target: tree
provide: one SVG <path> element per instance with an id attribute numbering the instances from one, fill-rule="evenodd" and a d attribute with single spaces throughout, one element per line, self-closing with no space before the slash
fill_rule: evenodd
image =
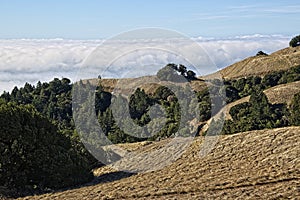
<path id="1" fill-rule="evenodd" d="M 300 35 L 296 36 L 295 37 L 291 39 L 290 44 L 289 42 L 290 47 L 296 47 L 300 45 Z"/>
<path id="2" fill-rule="evenodd" d="M 158 99 L 164 100 L 168 100 L 166 99 L 170 96 L 175 96 L 175 95 L 168 87 L 164 86 L 159 86 L 161 87 L 157 88 L 153 95 L 155 99 L 160 100 Z"/>
<path id="3" fill-rule="evenodd" d="M 180 64 L 178 68 L 178 73 L 179 71 L 181 75 L 184 76 L 186 74 L 187 70 L 187 69 L 184 65 Z"/>
<path id="4" fill-rule="evenodd" d="M 186 74 L 188 74 L 186 76 L 188 80 L 195 80 L 196 78 L 196 73 L 194 71 L 190 70 L 188 70 Z"/>
<path id="5" fill-rule="evenodd" d="M 67 187 L 83 183 L 89 181 L 93 178 L 91 171 L 92 168 L 89 163 L 76 149 L 68 137 L 58 132 L 56 127 L 50 121 L 43 117 L 31 106 L 19 106 L 14 103 L 0 103 L 0 149 L 1 153 L 0 162 L 0 183 L 1 187 L 5 187 L 23 192 L 34 192 L 34 190 L 43 190 L 47 188 L 57 189 L 58 188 Z"/>
<path id="6" fill-rule="evenodd" d="M 151 100 L 148 96 L 143 89 L 137 88 L 133 95 L 130 96 L 129 106 L 129 110 L 130 114 L 133 119 L 141 119 L 141 118 L 148 110 L 151 105 Z"/>
<path id="7" fill-rule="evenodd" d="M 168 65 L 166 66 L 170 67 L 175 70 L 178 71 L 178 65 L 177 65 L 173 63 L 166 64 Z"/>
<path id="8" fill-rule="evenodd" d="M 226 100 L 227 103 L 230 103 L 234 101 L 239 99 L 239 97 L 238 90 L 232 86 L 225 86 Z"/>
<path id="9" fill-rule="evenodd" d="M 187 80 L 184 77 L 178 74 L 176 68 L 175 70 L 173 65 L 167 65 L 161 69 L 157 72 L 157 77 L 162 81 L 180 82 L 184 82 Z"/>
<path id="10" fill-rule="evenodd" d="M 164 67 L 158 71 L 157 76 L 160 80 L 165 81 L 180 82 L 184 82 L 194 80 L 198 78 L 196 78 L 196 74 L 195 72 L 191 70 L 187 70 L 186 66 L 185 66 L 181 64 L 178 65 L 171 63 L 169 64 L 168 64 Z"/>
<path id="11" fill-rule="evenodd" d="M 260 51 L 255 55 L 258 56 L 268 56 L 268 54 L 262 51 Z"/>
<path id="12" fill-rule="evenodd" d="M 232 107 L 229 112 L 233 120 L 231 121 L 227 121 L 223 129 L 223 133 L 227 134 L 246 131 L 256 130 L 260 130 L 266 128 L 276 128 L 284 126 L 288 124 L 286 119 L 288 114 L 286 110 L 287 110 L 286 104 L 275 104 L 273 105 L 268 102 L 268 98 L 260 88 L 256 87 L 252 92 L 250 97 L 249 102 L 245 102 Z"/>
<path id="13" fill-rule="evenodd" d="M 281 72 L 272 72 L 264 76 L 264 78 L 262 80 L 262 85 L 266 88 L 272 87 L 278 85 L 279 80 L 283 77 L 282 76 Z"/>
<path id="14" fill-rule="evenodd" d="M 300 124 L 300 93 L 297 93 L 292 100 L 290 107 L 290 113 L 291 113 L 289 118 L 290 118 L 289 120 L 292 125 L 294 125 L 299 126 Z"/>

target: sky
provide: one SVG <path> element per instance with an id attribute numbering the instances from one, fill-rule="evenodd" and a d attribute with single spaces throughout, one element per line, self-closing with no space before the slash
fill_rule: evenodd
<path id="1" fill-rule="evenodd" d="M 239 35 L 260 34 L 275 34 L 292 35 L 299 30 L 300 16 L 300 5 L 298 0 L 246 1 L 239 0 L 219 1 L 212 0 L 208 1 L 190 0 L 153 0 L 149 1 L 133 0 L 126 1 L 122 0 L 111 0 L 107 1 L 99 0 L 53 0 L 49 1 L 31 0 L 1 0 L 0 5 L 0 38 L 56 38 L 79 39 L 104 39 L 115 35 L 121 32 L 143 27 L 155 27 L 171 29 L 181 32 L 189 36 L 226 37 Z"/>
<path id="2" fill-rule="evenodd" d="M 187 38 L 191 38 L 192 43 L 178 43 L 176 48 L 184 49 L 187 57 L 192 57 L 196 51 L 193 42 L 199 44 L 203 50 L 201 56 L 206 57 L 199 65 L 214 65 L 214 70 L 223 68 L 247 57 L 255 55 L 260 50 L 270 53 L 286 47 L 292 37 L 300 33 L 300 5 L 297 0 L 250 1 L 234 0 L 225 1 L 175 0 L 154 0 L 150 1 L 132 0 L 111 0 L 107 1 L 95 0 L 53 0 L 49 1 L 33 0 L 0 0 L 0 93 L 5 90 L 9 91 L 15 86 L 21 87 L 27 82 L 35 84 L 39 81 L 49 81 L 56 77 L 67 77 L 74 81 L 79 80 L 84 65 L 89 57 L 100 57 L 93 54 L 105 41 L 109 41 L 129 31 L 133 31 L 137 29 L 153 27 L 178 33 Z M 170 62 L 186 62 L 186 59 L 170 55 L 167 50 L 163 52 L 156 51 L 128 53 L 112 63 L 116 65 L 106 69 L 105 73 L 110 77 L 128 74 L 128 69 L 135 72 L 151 72 L 137 67 L 154 65 L 161 67 Z M 101 46 L 103 52 L 126 48 L 129 44 L 133 49 L 143 46 L 168 45 L 167 41 L 154 40 L 150 38 L 142 41 L 135 40 L 134 36 L 128 41 L 120 40 L 118 44 L 108 42 L 105 48 Z M 97 68 L 87 72 L 94 76 L 104 71 Z M 103 66 L 107 63 L 98 60 L 98 64 Z"/>

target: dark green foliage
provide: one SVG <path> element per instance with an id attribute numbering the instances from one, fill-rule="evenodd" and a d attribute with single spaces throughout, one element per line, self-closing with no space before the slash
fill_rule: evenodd
<path id="1" fill-rule="evenodd" d="M 249 108 L 250 104 L 247 102 L 243 102 L 245 103 L 242 103 L 232 107 L 229 112 L 229 113 L 233 119 L 234 120 L 236 121 L 240 119 L 241 117 L 249 115 L 250 111 Z"/>
<path id="2" fill-rule="evenodd" d="M 186 73 L 186 78 L 189 80 L 196 80 L 197 78 L 196 77 L 196 73 L 191 70 L 188 70 Z"/>
<path id="3" fill-rule="evenodd" d="M 284 84 L 300 80 L 300 66 L 296 66 L 284 71 L 278 71 L 272 72 L 266 75 L 262 78 L 261 77 L 253 76 L 246 78 L 242 78 L 235 80 L 229 80 L 224 82 L 226 93 L 226 102 L 229 103 L 241 98 L 251 95 L 254 91 L 255 90 L 262 90 L 279 85 L 280 84 Z"/>
<path id="4" fill-rule="evenodd" d="M 279 79 L 278 84 L 283 84 L 292 82 L 297 81 L 299 81 L 300 79 L 300 65 L 298 66 L 296 66 L 286 71 L 283 71 L 281 72 L 282 76 L 280 80 Z"/>
<path id="5" fill-rule="evenodd" d="M 168 97 L 171 96 L 175 96 L 173 92 L 171 90 L 164 86 L 160 86 L 155 92 L 154 94 L 154 98 L 156 99 L 167 100 Z"/>
<path id="6" fill-rule="evenodd" d="M 296 36 L 295 37 L 291 39 L 290 44 L 289 42 L 290 47 L 296 47 L 300 45 L 300 35 Z"/>
<path id="7" fill-rule="evenodd" d="M 289 120 L 292 125 L 300 126 L 300 93 L 297 93 L 292 100 L 290 107 L 290 115 Z"/>
<path id="8" fill-rule="evenodd" d="M 38 82 L 36 87 L 26 83 L 24 87 L 19 89 L 16 87 L 13 89 L 10 95 L 5 92 L 0 96 L 8 102 L 14 102 L 20 105 L 32 104 L 37 110 L 52 121 L 59 125 L 60 127 L 71 126 L 72 116 L 72 101 L 71 92 L 72 86 L 69 79 L 65 78 L 60 79 L 56 78 L 49 83 L 44 83 Z"/>
<path id="9" fill-rule="evenodd" d="M 55 189 L 83 183 L 89 181 L 93 178 L 88 160 L 83 156 L 79 154 L 74 144 L 70 141 L 68 137 L 58 133 L 57 128 L 44 117 L 43 117 L 31 106 L 20 106 L 10 103 L 1 103 L 0 108 L 0 150 L 1 154 L 0 161 L 0 186 L 12 189 L 20 190 L 23 192 L 29 192 L 40 191 L 49 188 Z"/>
<path id="10" fill-rule="evenodd" d="M 237 80 L 233 80 L 232 82 L 228 82 L 226 83 L 230 84 L 240 92 L 243 91 L 246 84 L 246 80 L 245 78 L 241 78 Z"/>
<path id="11" fill-rule="evenodd" d="M 168 87 L 161 86 L 156 90 L 152 96 L 149 95 L 139 88 L 130 96 L 129 102 L 124 98 L 120 96 L 113 98 L 114 104 L 117 105 L 112 111 L 109 107 L 103 112 L 99 112 L 98 119 L 104 132 L 113 143 L 135 142 L 142 141 L 147 139 L 152 140 L 159 138 L 169 137 L 175 134 L 178 130 L 181 118 L 180 108 L 178 100 L 173 92 Z M 154 118 L 151 119 L 150 114 L 150 110 L 155 104 L 160 105 L 163 111 L 158 110 L 154 113 Z M 161 115 L 165 117 L 166 121 L 160 129 L 156 131 L 156 127 L 160 121 L 156 117 Z M 126 110 L 126 106 L 128 106 L 130 116 L 123 116 Z M 126 134 L 127 130 L 131 135 Z M 131 124 L 130 120 L 135 124 Z M 142 135 L 142 130 L 145 132 Z M 151 124 L 148 124 L 151 120 Z"/>
<path id="12" fill-rule="evenodd" d="M 271 105 L 262 90 L 254 90 L 250 98 L 249 102 L 242 103 L 232 107 L 229 112 L 233 120 L 227 120 L 224 125 L 223 129 L 223 133 L 228 134 L 239 132 L 254 130 L 259 130 L 267 128 L 274 128 L 286 126 L 288 125 L 288 121 L 286 120 L 288 115 L 286 105 L 282 104 Z"/>
<path id="13" fill-rule="evenodd" d="M 137 88 L 137 89 L 130 97 L 129 106 L 129 110 L 130 114 L 133 119 L 138 119 L 140 120 L 145 113 L 149 110 L 149 108 L 153 103 L 153 102 L 145 92 L 139 88 Z"/>
<path id="14" fill-rule="evenodd" d="M 239 91 L 235 88 L 234 87 L 229 85 L 230 86 L 226 85 L 225 87 L 226 101 L 226 102 L 230 103 L 228 102 L 232 102 L 239 99 L 240 98 L 239 95 Z"/>
<path id="15" fill-rule="evenodd" d="M 180 64 L 179 63 L 178 71 L 182 76 L 186 76 L 185 75 L 187 71 L 187 69 L 184 65 Z"/>
<path id="16" fill-rule="evenodd" d="M 268 56 L 268 54 L 262 51 L 260 51 L 255 55 L 258 56 Z"/>
<path id="17" fill-rule="evenodd" d="M 263 85 L 261 85 L 261 81 L 262 81 L 260 77 L 252 76 L 251 77 L 245 78 L 241 78 L 237 80 L 229 81 L 226 82 L 226 85 L 231 91 L 226 91 L 226 95 L 229 92 L 229 95 L 231 92 L 234 96 L 234 98 L 230 97 L 227 96 L 227 103 L 229 103 L 240 98 L 251 95 L 254 89 L 264 89 Z M 236 91 L 238 94 L 238 96 L 236 96 Z M 233 87 L 228 87 L 231 86 Z M 233 89 L 235 88 L 236 90 Z"/>
<path id="18" fill-rule="evenodd" d="M 157 77 L 162 81 L 181 82 L 185 82 L 186 80 L 183 76 L 179 75 L 175 69 L 171 66 L 168 65 L 158 71 L 157 73 Z"/>
<path id="19" fill-rule="evenodd" d="M 197 95 L 199 103 L 199 107 L 200 115 L 199 120 L 201 121 L 205 121 L 209 119 L 210 119 L 211 115 L 211 111 L 212 107 L 211 104 L 211 100 L 210 96 L 209 91 L 210 90 L 206 89 L 205 90 L 198 92 Z"/>
<path id="20" fill-rule="evenodd" d="M 278 85 L 279 81 L 282 77 L 282 73 L 280 72 L 272 72 L 272 73 L 265 75 L 262 81 L 263 86 L 266 88 L 273 87 L 277 85 Z"/>
<path id="21" fill-rule="evenodd" d="M 103 112 L 110 106 L 112 97 L 111 93 L 107 92 L 103 90 L 101 85 L 96 88 L 95 99 L 95 110 L 97 115 L 99 112 Z"/>
<path id="22" fill-rule="evenodd" d="M 74 130 L 74 123 L 72 117 L 72 101 L 71 92 L 72 86 L 69 79 L 64 78 L 60 80 L 55 79 L 49 83 L 44 83 L 38 82 L 36 86 L 31 86 L 30 84 L 26 83 L 24 87 L 19 89 L 15 87 L 11 94 L 5 92 L 1 95 L 1 99 L 5 101 L 20 105 L 29 105 L 34 106 L 37 111 L 33 111 L 35 113 L 39 112 L 41 116 L 37 117 L 42 119 L 43 124 L 32 128 L 36 128 L 31 134 L 45 131 L 44 129 L 48 127 L 46 118 L 55 125 L 51 125 L 55 131 L 48 131 L 47 136 L 50 140 L 41 139 L 41 141 L 45 143 L 44 146 L 38 146 L 36 151 L 43 151 L 46 153 L 50 153 L 47 151 L 55 152 L 51 149 L 56 147 L 50 135 L 53 134 L 52 138 L 60 135 L 62 142 L 66 145 L 62 151 L 70 151 L 70 152 L 74 158 L 70 159 L 64 158 L 65 160 L 64 167 L 58 163 L 56 165 L 61 167 L 61 171 L 58 171 L 59 175 L 64 171 L 71 176 L 70 174 L 75 177 L 67 178 L 65 182 L 60 178 L 56 177 L 57 181 L 61 180 L 61 182 L 56 183 L 56 186 L 51 186 L 54 188 L 58 188 L 72 185 L 84 182 L 91 178 L 91 176 L 86 174 L 86 169 L 90 170 L 97 164 L 97 160 L 91 156 L 89 152 L 83 146 L 78 135 Z M 40 190 L 44 187 L 50 187 L 50 182 L 46 186 L 44 182 L 38 183 L 34 182 L 27 188 L 31 189 L 31 185 Z M 23 129 L 27 126 L 30 130 L 34 125 L 21 124 L 19 128 L 21 128 L 18 133 L 20 136 L 24 133 L 28 133 Z M 78 172 L 73 172 L 72 169 L 76 163 L 79 165 Z M 56 161 L 62 163 L 62 161 L 57 160 L 58 158 L 55 160 L 48 159 L 52 162 Z M 52 163 L 48 163 L 50 167 L 54 164 Z M 44 154 L 41 154 L 41 159 L 42 159 Z M 22 117 L 14 120 L 23 119 Z M 54 170 L 55 167 L 49 170 Z M 78 173 L 78 176 L 73 174 Z M 39 159 L 40 156 L 36 155 Z M 70 167 L 71 171 L 68 171 Z M 52 173 L 52 171 L 46 173 Z M 56 176 L 54 172 L 53 175 Z"/>
<path id="23" fill-rule="evenodd" d="M 196 80 L 196 74 L 195 72 L 191 70 L 187 70 L 186 66 L 185 66 L 181 64 L 177 65 L 172 63 L 170 64 L 169 64 L 164 67 L 157 72 L 157 77 L 162 81 L 180 82 L 184 82 L 194 80 Z"/>

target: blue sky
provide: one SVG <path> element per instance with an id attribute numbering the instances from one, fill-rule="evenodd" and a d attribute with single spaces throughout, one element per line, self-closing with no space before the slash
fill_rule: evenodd
<path id="1" fill-rule="evenodd" d="M 120 0 L 110 0 L 106 1 L 96 0 L 53 0 L 49 1 L 33 0 L 2 0 L 0 3 L 0 39 L 17 38 L 57 38 L 80 39 L 96 39 L 107 38 L 129 30 L 144 27 L 157 27 L 170 29 L 178 31 L 190 36 L 218 37 L 222 38 L 240 35 L 258 34 L 268 34 L 294 35 L 299 33 L 300 17 L 300 5 L 298 0 L 248 1 L 243 1 L 233 0 L 229 1 L 171 0 L 153 0 L 149 1 L 135 0 L 128 1 Z"/>

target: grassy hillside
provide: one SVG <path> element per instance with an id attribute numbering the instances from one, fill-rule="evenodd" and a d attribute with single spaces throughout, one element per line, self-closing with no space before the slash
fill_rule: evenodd
<path id="1" fill-rule="evenodd" d="M 289 69 L 289 68 L 300 64 L 300 46 L 293 48 L 289 47 L 273 53 L 268 56 L 256 56 L 250 57 L 234 64 L 219 71 L 224 79 L 234 79 L 242 77 L 255 76 L 262 76 L 267 74 L 271 72 Z"/>
<path id="2" fill-rule="evenodd" d="M 38 196 L 27 197 L 22 199 L 117 199 L 192 199 L 213 198 L 222 199 L 226 198 L 249 199 L 274 199 L 283 198 L 283 199 L 299 197 L 300 193 L 299 189 L 300 183 L 300 162 L 299 158 L 300 146 L 300 136 L 299 138 L 300 127 L 290 127 L 278 129 L 247 132 L 234 135 L 220 137 L 215 147 L 210 153 L 203 157 L 199 157 L 199 151 L 204 137 L 197 138 L 182 157 L 169 166 L 161 170 L 147 173 L 128 176 L 114 172 L 107 167 L 101 168 L 95 171 L 99 176 L 97 184 L 66 191 Z M 132 146 L 128 146 L 129 149 L 136 149 L 136 151 L 147 151 L 154 148 L 161 148 L 166 141 L 162 141 L 150 143 Z"/>
<path id="3" fill-rule="evenodd" d="M 265 94 L 266 94 L 269 100 L 272 104 L 282 103 L 286 103 L 289 105 L 292 99 L 295 94 L 300 92 L 300 81 L 296 81 L 298 82 L 294 82 L 286 84 L 276 86 L 265 90 Z"/>
<path id="4" fill-rule="evenodd" d="M 134 92 L 134 90 L 138 87 L 144 90 L 148 94 L 153 93 L 162 85 L 166 84 L 168 82 L 161 81 L 155 76 L 145 76 L 143 77 L 136 78 L 114 79 L 91 79 L 88 81 L 94 85 L 95 85 L 99 84 L 99 80 L 104 90 L 108 92 L 112 92 L 122 90 L 122 93 L 126 93 L 130 94 Z M 196 91 L 200 91 L 207 87 L 207 83 L 203 81 L 199 80 L 194 80 L 190 82 L 189 82 L 192 89 Z M 182 85 L 187 84 L 185 83 L 178 83 Z"/>
<path id="5" fill-rule="evenodd" d="M 284 84 L 269 88 L 264 91 L 268 99 L 271 104 L 276 104 L 285 103 L 289 105 L 294 95 L 300 92 L 300 81 L 296 81 L 298 82 L 287 83 L 289 84 Z M 250 98 L 250 96 L 248 96 L 228 104 L 219 112 L 224 112 L 226 119 L 231 119 L 229 112 L 231 108 L 239 104 L 246 102 L 248 102 Z"/>

